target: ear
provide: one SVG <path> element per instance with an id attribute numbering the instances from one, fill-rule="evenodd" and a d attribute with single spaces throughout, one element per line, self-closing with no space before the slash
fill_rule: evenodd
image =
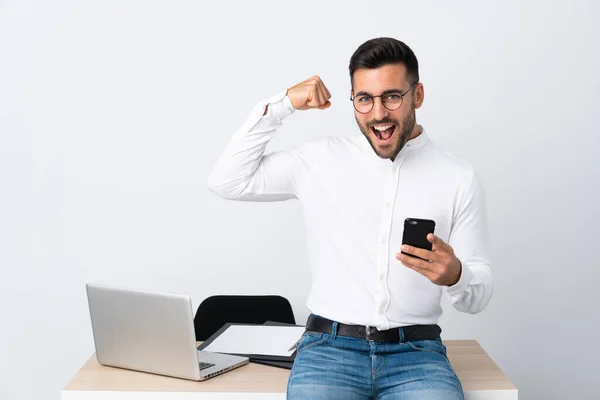
<path id="1" fill-rule="evenodd" d="M 418 83 L 413 92 L 413 100 L 414 108 L 417 109 L 421 107 L 424 101 L 424 87 L 422 83 Z"/>

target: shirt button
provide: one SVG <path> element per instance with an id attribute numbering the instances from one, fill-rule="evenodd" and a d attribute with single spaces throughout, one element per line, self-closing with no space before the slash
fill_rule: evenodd
<path id="1" fill-rule="evenodd" d="M 383 281 L 385 280 L 385 274 L 382 273 L 380 276 L 380 280 Z"/>
<path id="2" fill-rule="evenodd" d="M 386 238 L 384 237 L 381 238 L 381 243 L 384 244 L 386 243 Z"/>
<path id="3" fill-rule="evenodd" d="M 386 207 L 390 207 L 391 206 L 391 202 L 389 201 L 387 202 L 386 203 Z"/>

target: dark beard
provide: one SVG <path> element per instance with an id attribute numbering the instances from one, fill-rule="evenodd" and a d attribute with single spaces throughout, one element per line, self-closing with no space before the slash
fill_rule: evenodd
<path id="1" fill-rule="evenodd" d="M 408 141 L 414 128 L 416 119 L 414 106 L 411 111 L 404 119 L 401 125 L 395 120 L 388 118 L 378 121 L 371 121 L 365 126 L 362 125 L 355 116 L 356 121 L 362 133 L 366 137 L 374 151 L 381 158 L 394 160 L 397 155 Z M 387 123 L 396 125 L 397 128 L 401 126 L 400 138 L 396 146 L 393 151 L 382 154 L 378 152 L 374 143 L 369 134 L 371 125 Z"/>

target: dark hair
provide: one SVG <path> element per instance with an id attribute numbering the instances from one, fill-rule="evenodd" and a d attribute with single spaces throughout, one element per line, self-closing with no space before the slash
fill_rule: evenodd
<path id="1" fill-rule="evenodd" d="M 352 83 L 354 72 L 358 69 L 362 68 L 373 69 L 387 65 L 400 63 L 406 65 L 406 76 L 411 84 L 419 81 L 418 62 L 414 52 L 403 42 L 393 38 L 385 37 L 380 37 L 369 40 L 359 46 L 350 59 L 349 70 Z"/>

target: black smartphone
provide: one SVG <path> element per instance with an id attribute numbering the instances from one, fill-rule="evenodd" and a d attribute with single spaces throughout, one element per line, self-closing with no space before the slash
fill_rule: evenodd
<path id="1" fill-rule="evenodd" d="M 407 218 L 404 223 L 404 227 L 402 244 L 407 244 L 411 246 L 432 251 L 432 243 L 427 240 L 427 235 L 430 233 L 434 233 L 435 229 L 435 221 L 429 219 Z M 421 258 L 413 255 L 402 252 L 402 254 L 418 258 Z"/>

